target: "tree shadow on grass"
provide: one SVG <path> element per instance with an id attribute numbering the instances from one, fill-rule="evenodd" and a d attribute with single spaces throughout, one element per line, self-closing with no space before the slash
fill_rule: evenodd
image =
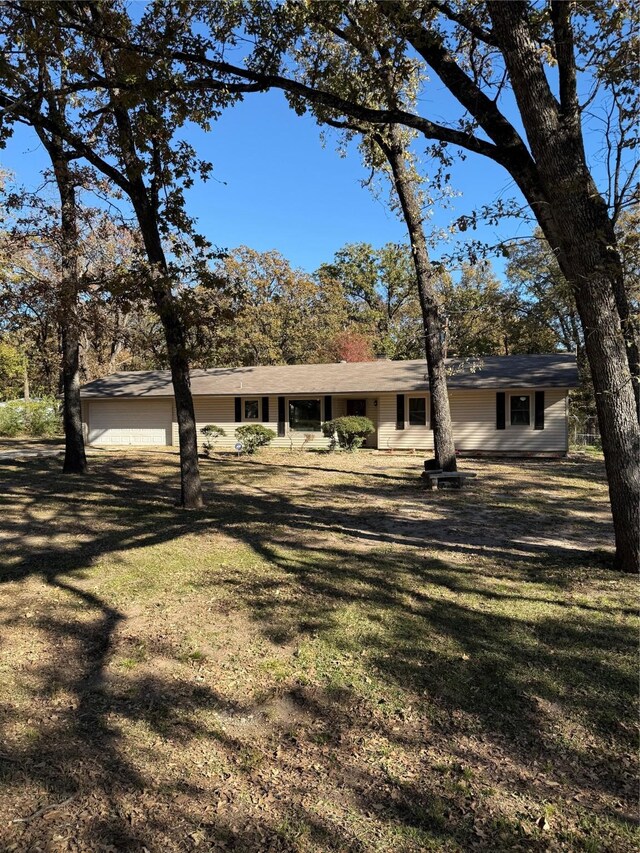
<path id="1" fill-rule="evenodd" d="M 538 718 L 537 696 L 586 714 L 587 722 L 603 736 L 612 734 L 612 721 L 628 715 L 628 699 L 633 695 L 635 678 L 632 668 L 622 671 L 616 667 L 615 654 L 634 645 L 635 625 L 609 623 L 614 606 L 590 607 L 584 613 L 555 597 L 513 594 L 499 596 L 500 609 L 488 609 L 485 601 L 494 595 L 470 569 L 457 568 L 437 559 L 405 559 L 387 552 L 369 552 L 364 558 L 345 549 L 326 554 L 318 549 L 284 549 L 261 545 L 262 554 L 269 566 L 277 566 L 290 579 L 284 594 L 282 580 L 247 579 L 240 570 L 224 579 L 235 597 L 248 604 L 272 640 L 286 642 L 299 635 L 336 629 L 335 604 L 358 606 L 370 623 L 368 632 L 343 640 L 345 650 L 354 653 L 366 647 L 368 660 L 388 679 L 419 694 L 426 690 L 430 702 L 440 702 L 451 711 L 458 708 L 476 716 L 488 732 L 501 731 L 506 736 L 551 758 L 557 748 L 535 723 Z M 618 609 L 623 616 L 636 615 L 630 607 Z M 277 609 L 273 605 L 275 588 L 280 591 Z"/>
<path id="2" fill-rule="evenodd" d="M 37 669 L 38 694 L 72 697 L 59 719 L 37 718 L 32 741 L 19 740 L 2 769 L 5 783 L 16 791 L 28 782 L 58 802 L 74 796 L 87 812 L 72 815 L 80 849 L 188 849 L 200 844 L 227 844 L 233 849 L 369 849 L 358 824 L 384 824 L 403 833 L 396 849 L 513 849 L 524 840 L 517 824 L 460 808 L 465 798 L 459 779 L 444 786 L 426 759 L 420 780 L 394 779 L 366 769 L 347 758 L 344 769 L 306 740 L 310 730 L 318 742 L 338 749 L 351 738 L 384 737 L 388 744 L 449 743 L 449 754 L 463 766 L 474 743 L 488 763 L 487 752 L 509 757 L 508 785 L 537 790 L 542 798 L 558 787 L 586 798 L 628 801 L 630 728 L 625 727 L 635 692 L 635 676 L 618 661 L 618 652 L 634 646 L 635 634 L 626 621 L 610 621 L 612 605 L 567 601 L 566 592 L 589 564 L 585 552 L 532 546 L 514 548 L 507 532 L 491 546 L 470 529 L 464 530 L 467 495 L 441 495 L 437 519 L 411 518 L 399 530 L 394 506 L 372 508 L 373 500 L 416 500 L 401 476 L 385 484 L 363 477 L 360 485 L 335 491 L 349 506 L 333 507 L 331 485 L 282 496 L 269 490 L 255 463 L 239 469 L 253 480 L 250 495 L 213 487 L 208 510 L 188 514 L 166 505 L 173 471 L 154 472 L 146 461 L 101 464 L 83 484 L 59 477 L 56 462 L 13 466 L 1 503 L 21 502 L 21 511 L 5 518 L 2 582 L 38 577 L 76 604 L 63 618 L 39 618 L 37 628 L 48 639 L 49 653 Z M 378 700 L 342 673 L 340 685 L 287 690 L 304 735 L 291 738 L 290 721 L 274 720 L 260 733 L 277 755 L 269 759 L 271 769 L 299 778 L 300 801 L 271 803 L 263 817 L 238 801 L 219 812 L 226 785 L 212 789 L 173 777 L 157 792 L 148 766 L 126 754 L 121 721 L 143 728 L 153 743 L 168 740 L 178 745 L 215 741 L 232 765 L 234 785 L 270 790 L 279 786 L 240 757 L 248 742 L 211 722 L 210 714 L 237 718 L 263 714 L 264 706 L 234 703 L 210 686 L 154 674 L 123 678 L 120 686 L 107 678 L 114 633 L 127 615 L 88 590 L 81 580 L 88 569 L 107 555 L 151 547 L 209 533 L 212 527 L 252 550 L 265 568 L 257 574 L 238 569 L 203 571 L 194 588 L 221 590 L 249 613 L 270 642 L 305 645 L 325 636 L 342 655 L 363 656 L 378 687 L 397 689 L 414 704 L 417 723 L 399 725 L 393 713 L 374 713 Z M 317 784 L 328 786 L 332 778 L 355 816 L 351 827 L 309 805 Z M 47 835 L 39 818 L 24 824 L 20 844 L 37 844 Z M 496 511 L 516 529 L 531 523 L 525 507 Z M 596 740 L 580 736 L 569 742 L 560 721 L 578 719 Z M 295 770 L 308 747 L 321 770 Z M 523 781 L 530 766 L 544 768 L 544 782 Z M 545 838 L 527 838 L 527 849 L 545 849 Z M 461 536 L 442 534 L 442 514 Z M 8 705 L 4 719 L 6 729 L 16 722 Z M 7 623 L 19 624 L 19 614 L 8 612 Z M 494 566 L 492 577 L 482 577 L 486 565 Z M 440 556 L 423 555 L 425 543 Z M 616 749 L 601 751 L 607 740 Z M 471 563 L 455 562 L 462 553 Z"/>

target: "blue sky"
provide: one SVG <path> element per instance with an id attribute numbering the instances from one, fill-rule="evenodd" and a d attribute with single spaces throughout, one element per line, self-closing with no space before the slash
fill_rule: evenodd
<path id="1" fill-rule="evenodd" d="M 311 272 L 347 243 L 364 241 L 378 247 L 389 241 L 407 242 L 405 226 L 388 207 L 386 190 L 377 198 L 360 183 L 368 177 L 354 145 L 345 159 L 336 154 L 336 137 L 330 137 L 325 148 L 321 145 L 319 129 L 311 116 L 298 117 L 288 106 L 281 91 L 247 95 L 244 101 L 225 111 L 209 133 L 190 127 L 185 134 L 202 158 L 215 164 L 211 180 L 188 191 L 188 213 L 197 219 L 199 229 L 217 247 L 229 249 L 245 244 L 259 251 L 276 249 L 295 266 Z M 456 160 L 452 170 L 452 186 L 461 195 L 453 201 L 453 209 L 434 208 L 428 225 L 433 229 L 447 229 L 455 218 L 499 199 L 522 199 L 506 171 L 490 160 L 468 153 L 464 161 Z M 49 165 L 34 133 L 20 126 L 0 156 L 0 164 L 15 174 L 17 182 L 33 189 L 41 183 L 40 171 Z M 420 96 L 419 111 L 433 119 L 456 124 L 461 109 L 436 76 L 426 82 Z M 498 226 L 480 225 L 478 229 L 458 236 L 461 241 L 480 240 L 490 244 L 531 234 L 532 222 L 505 218 Z M 601 105 L 597 99 L 586 118 L 585 137 L 594 177 L 601 182 L 605 174 L 602 155 L 601 119 Z M 501 109 L 520 131 L 520 119 L 511 94 L 506 89 L 501 95 Z M 432 251 L 433 260 L 452 252 L 455 244 L 437 241 Z M 581 97 L 585 97 L 593 81 L 589 73 L 580 76 Z M 493 262 L 500 275 L 506 262 L 501 257 Z M 551 88 L 557 88 L 554 71 L 549 69 Z"/>
<path id="2" fill-rule="evenodd" d="M 194 128 L 187 134 L 201 157 L 215 164 L 212 179 L 193 188 L 188 195 L 188 212 L 198 219 L 200 230 L 217 246 L 229 249 L 244 244 L 260 251 L 277 249 L 295 266 L 310 271 L 331 260 L 335 252 L 348 242 L 368 242 L 377 247 L 389 241 L 406 241 L 406 227 L 388 207 L 386 190 L 377 198 L 360 183 L 367 176 L 354 146 L 345 159 L 337 155 L 334 136 L 322 147 L 317 123 L 309 116 L 300 118 L 290 109 L 280 91 L 251 96 L 222 115 L 209 134 Z M 455 200 L 455 211 L 434 208 L 432 225 L 445 229 L 455 216 L 496 198 L 515 194 L 508 174 L 489 161 L 471 155 L 455 167 L 453 183 L 463 196 Z M 33 133 L 21 126 L 0 154 L 0 163 L 15 174 L 17 182 L 33 189 L 41 182 L 41 170 L 48 166 L 46 154 Z M 528 226 L 516 223 L 504 223 L 499 232 L 494 228 L 484 228 L 470 236 L 493 242 Z M 440 245 L 434 250 L 434 257 L 452 247 Z"/>
<path id="3" fill-rule="evenodd" d="M 258 250 L 277 249 L 295 265 L 311 271 L 330 259 L 345 243 L 365 241 L 378 246 L 390 241 L 406 241 L 406 227 L 388 207 L 386 189 L 376 198 L 361 182 L 368 177 L 354 145 L 344 159 L 337 154 L 334 136 L 330 136 L 323 148 L 318 127 L 310 116 L 297 117 L 280 92 L 249 96 L 245 102 L 224 113 L 208 134 L 198 133 L 195 138 L 198 150 L 214 164 L 213 181 L 191 193 L 188 207 L 205 227 L 210 238 L 219 245 L 229 248 L 244 243 Z M 512 183 L 506 173 L 492 163 L 471 156 L 455 168 L 455 186 L 464 194 L 454 202 L 457 213 L 436 206 L 431 224 L 446 228 L 455 216 L 500 195 L 513 195 Z M 494 228 L 483 228 L 482 235 L 490 242 L 498 236 Z M 513 222 L 501 234 L 514 232 Z"/>

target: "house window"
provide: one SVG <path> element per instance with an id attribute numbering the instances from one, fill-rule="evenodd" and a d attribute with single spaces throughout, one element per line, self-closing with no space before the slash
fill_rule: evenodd
<path id="1" fill-rule="evenodd" d="M 296 399 L 289 401 L 289 424 L 291 430 L 309 432 L 320 431 L 321 425 L 320 399 Z"/>
<path id="2" fill-rule="evenodd" d="M 259 399 L 248 399 L 244 401 L 244 421 L 259 421 Z"/>
<path id="3" fill-rule="evenodd" d="M 414 398 L 410 397 L 408 401 L 409 426 L 426 426 L 426 398 L 422 397 Z"/>
<path id="4" fill-rule="evenodd" d="M 511 395 L 510 399 L 511 425 L 530 425 L 530 395 Z"/>

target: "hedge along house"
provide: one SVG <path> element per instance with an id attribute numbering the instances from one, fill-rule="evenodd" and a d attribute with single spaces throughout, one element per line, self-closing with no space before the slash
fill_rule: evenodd
<path id="1" fill-rule="evenodd" d="M 230 368 L 191 371 L 191 384 L 198 430 L 210 423 L 222 427 L 227 434 L 216 442 L 216 448 L 233 448 L 236 428 L 243 424 L 263 424 L 276 431 L 273 447 L 327 446 L 321 430 L 322 422 L 344 415 L 366 415 L 376 427 L 366 446 L 383 450 L 433 449 L 432 419 L 426 365 L 423 360 L 403 361 L 379 360 L 372 362 Z M 456 448 L 464 453 L 566 454 L 568 446 L 568 390 L 579 385 L 575 356 L 555 354 L 510 356 L 448 361 L 449 375 L 448 384 Z M 83 385 L 81 393 L 85 439 L 89 445 L 124 445 L 137 446 L 178 445 L 178 429 L 169 371 L 119 372 Z"/>

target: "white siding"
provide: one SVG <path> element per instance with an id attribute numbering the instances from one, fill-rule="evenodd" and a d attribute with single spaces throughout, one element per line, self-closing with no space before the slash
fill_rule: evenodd
<path id="1" fill-rule="evenodd" d="M 89 444 L 89 434 L 88 430 L 89 412 L 90 402 L 87 400 L 81 400 L 81 407 L 82 429 L 83 440 L 85 444 Z"/>
<path id="2" fill-rule="evenodd" d="M 347 410 L 346 397 L 341 397 L 333 396 L 332 409 L 333 409 L 332 416 L 334 418 L 343 417 L 347 415 Z"/>
<path id="3" fill-rule="evenodd" d="M 235 422 L 235 397 L 211 397 L 199 396 L 193 398 L 198 431 L 207 424 L 215 424 L 225 429 L 226 435 L 216 441 L 215 448 L 232 449 L 236 441 L 235 429 L 242 424 Z M 282 437 L 277 436 L 278 424 L 278 396 L 269 396 L 269 422 L 257 421 L 275 432 L 276 436 L 269 446 L 289 449 L 301 446 L 304 441 L 305 432 L 290 431 L 288 425 L 289 399 L 300 399 L 306 396 L 302 394 L 285 398 L 286 435 Z M 320 431 L 313 433 L 314 439 L 306 446 L 321 447 L 328 447 L 328 441 Z M 174 443 L 178 445 L 178 430 L 174 409 Z M 324 397 L 321 395 L 321 413 L 324 417 Z M 336 397 L 332 403 L 334 408 L 333 417 L 338 416 L 335 411 Z M 255 399 L 255 395 L 247 398 L 241 397 L 244 406 L 244 399 Z M 199 445 L 202 445 L 203 438 L 199 435 Z M 309 398 L 317 398 L 317 395 L 309 395 Z M 242 423 L 257 423 L 254 421 L 245 421 Z"/>
<path id="4" fill-rule="evenodd" d="M 506 392 L 506 429 L 496 430 L 496 392 L 491 390 L 450 391 L 450 398 L 456 448 L 463 451 L 497 452 L 567 452 L 566 389 L 545 389 L 545 427 L 542 431 L 533 429 L 533 403 L 535 389 L 514 389 Z M 146 444 L 156 443 L 166 428 L 167 442 L 179 446 L 175 405 L 166 400 L 111 400 L 83 401 L 83 409 L 87 414 L 87 435 L 96 442 L 96 429 L 122 430 L 117 436 L 115 432 L 109 437 L 122 439 L 111 443 Z M 367 398 L 367 416 L 377 424 L 377 432 L 367 444 L 380 449 L 433 450 L 433 432 L 427 426 L 408 426 L 408 397 L 420 395 L 405 391 L 405 429 L 396 431 L 396 393 L 384 393 Z M 231 449 L 235 442 L 235 420 L 234 397 L 195 396 L 194 400 L 197 428 L 201 428 L 207 424 L 216 424 L 225 429 L 227 435 L 215 444 L 222 449 Z M 531 398 L 531 424 L 527 426 L 510 426 L 509 399 L 511 394 L 529 394 Z M 305 433 L 288 430 L 289 400 L 306 396 L 301 394 L 285 398 L 286 436 L 273 439 L 272 446 L 289 449 L 302 446 Z M 277 433 L 278 397 L 271 394 L 269 398 L 269 422 L 264 424 Z M 346 399 L 357 395 L 333 396 L 332 415 L 338 417 L 346 414 Z M 311 446 L 324 447 L 328 442 L 320 432 L 315 432 Z M 324 419 L 324 397 L 321 395 L 321 411 Z M 429 416 L 429 397 L 425 394 L 427 402 L 427 420 Z M 171 408 L 171 430 L 168 421 Z"/>
<path id="5" fill-rule="evenodd" d="M 506 425 L 504 430 L 495 429 L 496 407 L 495 392 L 451 392 L 452 415 L 456 445 L 459 450 L 545 452 L 567 451 L 566 407 L 565 403 L 566 391 L 555 389 L 545 391 L 545 414 L 543 430 L 534 430 L 533 413 L 534 389 L 515 389 L 506 393 Z M 511 426 L 510 421 L 510 395 L 529 394 L 531 401 L 531 423 L 527 426 Z"/>
<path id="6" fill-rule="evenodd" d="M 372 422 L 375 428 L 375 432 L 368 437 L 365 442 L 365 447 L 377 448 L 378 444 L 378 437 L 379 409 L 378 398 L 367 397 L 366 415 Z"/>
<path id="7" fill-rule="evenodd" d="M 197 430 L 208 424 L 215 424 L 225 429 L 226 435 L 216 441 L 215 447 L 222 449 L 231 449 L 236 442 L 235 429 L 242 424 L 235 422 L 235 405 L 233 397 L 209 397 L 199 396 L 194 398 Z M 285 436 L 276 436 L 269 446 L 289 449 L 298 448 L 304 443 L 306 433 L 289 429 L 288 419 L 289 415 L 289 400 L 294 399 L 305 399 L 304 393 L 285 397 L 285 409 L 286 431 Z M 277 433 L 278 427 L 278 396 L 269 396 L 269 421 L 262 424 Z M 332 396 L 332 418 L 346 415 L 346 397 Z M 367 415 L 377 427 L 379 417 L 376 397 L 367 398 Z M 320 431 L 312 432 L 313 440 L 306 445 L 313 447 L 328 447 L 328 441 Z M 174 422 L 173 426 L 174 444 L 178 445 L 178 434 L 174 407 Z M 373 433 L 366 446 L 377 447 L 376 433 Z M 324 405 L 324 396 L 320 395 L 321 415 L 325 420 Z M 255 399 L 255 397 L 241 397 L 244 406 L 244 399 Z M 358 395 L 349 395 L 349 399 L 356 399 Z M 317 395 L 307 395 L 311 398 L 319 399 Z M 199 435 L 199 445 L 204 440 Z"/>
<path id="8" fill-rule="evenodd" d="M 405 392 L 405 428 L 401 430 L 396 430 L 397 394 L 379 394 L 379 415 L 378 446 L 379 450 L 394 449 L 433 449 L 433 434 L 429 427 L 429 400 L 428 395 L 422 395 L 415 393 Z M 408 422 L 408 396 L 426 396 L 427 402 L 427 426 L 410 426 Z"/>
<path id="9" fill-rule="evenodd" d="M 198 431 L 207 424 L 215 424 L 224 428 L 227 433 L 226 437 L 221 437 L 216 443 L 220 442 L 220 446 L 232 446 L 235 440 L 233 431 L 235 427 L 234 420 L 234 398 L 208 397 L 194 397 L 194 404 L 196 424 Z M 198 439 L 200 446 L 203 440 L 199 433 Z"/>
<path id="10" fill-rule="evenodd" d="M 543 430 L 535 430 L 533 426 L 533 411 L 534 391 L 543 389 L 514 389 L 506 392 L 506 426 L 504 430 L 496 430 L 496 392 L 491 390 L 450 391 L 450 401 L 456 449 L 464 451 L 537 452 L 563 452 L 567 451 L 566 389 L 545 389 L 545 424 Z M 428 425 L 424 427 L 409 426 L 406 420 L 405 430 L 396 430 L 396 394 L 380 394 L 379 399 L 380 424 L 378 449 L 433 449 L 433 434 Z M 509 402 L 511 394 L 528 394 L 531 398 L 531 424 L 527 426 L 511 426 Z M 405 393 L 405 407 L 408 398 L 412 394 Z M 427 413 L 429 417 L 429 405 L 427 400 Z"/>

